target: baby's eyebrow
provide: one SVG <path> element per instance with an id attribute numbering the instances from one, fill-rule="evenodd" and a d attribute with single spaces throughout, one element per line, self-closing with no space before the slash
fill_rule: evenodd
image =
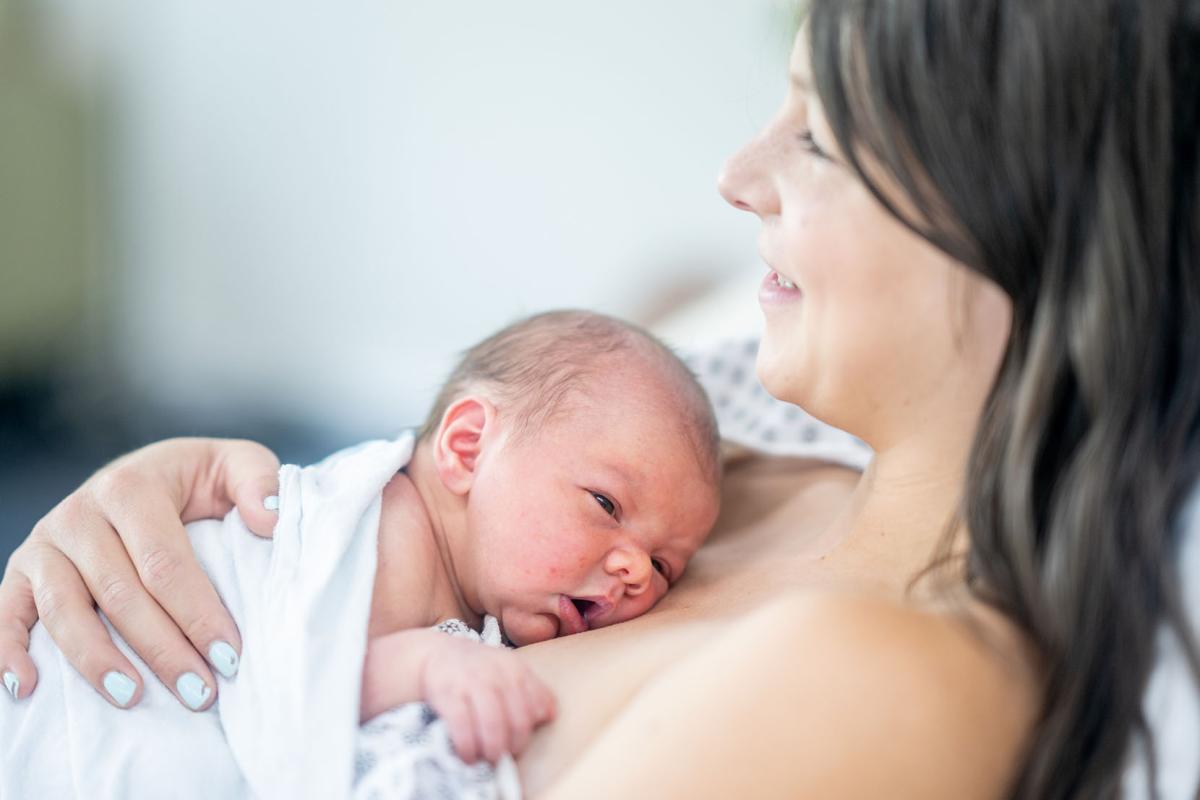
<path id="1" fill-rule="evenodd" d="M 609 470 L 627 487 L 632 486 L 634 482 L 631 474 L 619 465 L 615 463 L 609 463 L 604 466 Z"/>

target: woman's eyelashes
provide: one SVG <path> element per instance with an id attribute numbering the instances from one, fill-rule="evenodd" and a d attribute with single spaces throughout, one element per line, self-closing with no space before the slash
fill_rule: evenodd
<path id="1" fill-rule="evenodd" d="M 805 129 L 796 135 L 803 149 L 815 156 L 826 160 L 830 160 L 829 154 L 818 145 L 814 137 L 811 129 Z"/>

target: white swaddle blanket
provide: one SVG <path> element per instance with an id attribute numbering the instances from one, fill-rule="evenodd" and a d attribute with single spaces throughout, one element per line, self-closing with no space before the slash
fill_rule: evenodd
<path id="1" fill-rule="evenodd" d="M 145 678 L 142 702 L 126 712 L 112 708 L 67 662 L 40 624 L 32 630 L 30 652 L 40 672 L 34 695 L 19 703 L 0 703 L 0 798 L 120 797 L 125 798 L 349 798 L 364 770 L 358 754 L 361 679 L 375 571 L 382 489 L 412 456 L 413 436 L 408 432 L 394 441 L 374 441 L 340 452 L 311 467 L 284 466 L 280 473 L 280 517 L 272 541 L 253 536 L 234 511 L 224 520 L 193 523 L 187 527 L 194 549 L 240 629 L 244 646 L 237 676 L 231 680 L 219 679 L 218 701 L 204 713 L 186 710 L 114 631 L 112 638 Z M 392 741 L 417 740 L 422 729 L 426 747 L 437 747 L 440 761 L 473 770 L 474 797 L 512 796 L 516 789 L 510 760 L 501 792 L 490 769 L 468 768 L 452 756 L 447 738 L 428 735 L 439 726 L 419 703 L 386 714 Z M 376 725 L 373 752 L 384 752 Z M 416 783 L 407 796 L 427 794 Z"/>

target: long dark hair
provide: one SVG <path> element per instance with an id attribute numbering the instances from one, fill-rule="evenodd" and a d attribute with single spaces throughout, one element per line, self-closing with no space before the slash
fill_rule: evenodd
<path id="1" fill-rule="evenodd" d="M 1154 660 L 1156 634 L 1164 622 L 1179 637 L 1199 681 L 1200 665 L 1194 631 L 1181 605 L 1177 566 L 1179 512 L 1200 471 L 1200 0 L 813 0 L 807 20 L 815 83 L 835 137 L 861 180 L 909 227 L 1006 291 L 1013 305 L 1011 336 L 973 444 L 961 512 L 971 538 L 966 574 L 973 593 L 1020 624 L 1040 650 L 1045 702 L 1010 792 L 1020 798 L 1112 797 L 1119 795 L 1123 767 L 1134 743 L 1151 744 L 1141 701 Z M 905 213 L 873 177 L 883 175 L 898 187 L 915 213 Z"/>

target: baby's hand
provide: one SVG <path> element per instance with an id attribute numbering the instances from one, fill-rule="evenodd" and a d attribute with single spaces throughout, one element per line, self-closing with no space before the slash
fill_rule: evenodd
<path id="1" fill-rule="evenodd" d="M 473 763 L 483 758 L 494 764 L 505 752 L 516 756 L 528 745 L 533 729 L 554 719 L 556 702 L 550 691 L 532 671 L 511 652 L 439 633 L 445 640 L 427 654 L 421 678 L 421 695 L 446 724 L 456 752 L 464 762 Z"/>

